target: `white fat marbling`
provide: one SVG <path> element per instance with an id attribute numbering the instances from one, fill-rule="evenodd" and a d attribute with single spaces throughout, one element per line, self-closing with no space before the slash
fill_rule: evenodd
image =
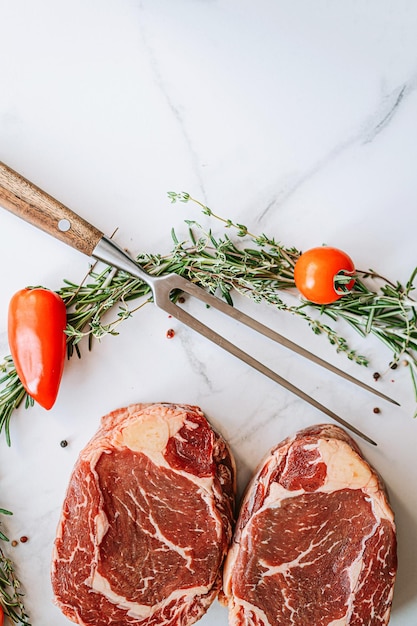
<path id="1" fill-rule="evenodd" d="M 74 0 L 70 2 L 16 0 L 0 3 L 1 37 L 0 158 L 109 234 L 118 226 L 117 241 L 132 251 L 165 252 L 171 248 L 170 231 L 173 225 L 180 237 L 187 236 L 186 218 L 208 223 L 194 207 L 168 202 L 167 190 L 188 191 L 218 213 L 303 250 L 325 242 L 347 250 L 361 269 L 372 267 L 394 280 L 406 281 L 416 265 L 417 201 L 417 4 L 409 0 L 369 0 L 365 2 L 242 0 Z M 123 324 L 118 337 L 110 337 L 67 365 L 58 401 L 49 413 L 37 407 L 12 416 L 12 447 L 7 449 L 3 433 L 0 442 L 0 506 L 13 510 L 13 518 L 1 518 L 2 528 L 13 540 L 27 534 L 29 542 L 6 548 L 17 564 L 33 626 L 64 626 L 69 623 L 52 604 L 49 569 L 56 524 L 73 463 L 107 411 L 135 402 L 174 401 L 198 404 L 232 445 L 238 463 L 240 491 L 267 450 L 296 429 L 327 420 L 322 414 L 150 306 Z M 386 481 L 397 517 L 400 563 L 391 626 L 409 626 L 417 621 L 417 592 L 415 581 L 417 518 L 417 422 L 413 420 L 414 400 L 406 367 L 388 371 L 389 352 L 373 338 L 365 342 L 349 328 L 341 327 L 352 346 L 373 359 L 369 370 L 359 370 L 297 320 L 243 302 L 245 308 L 315 352 L 373 384 L 372 371 L 385 372 L 377 386 L 402 401 L 397 409 L 281 350 L 242 332 L 238 339 L 284 376 L 378 440 L 377 449 L 357 441 Z M 64 277 L 78 282 L 88 268 L 88 259 L 1 210 L 0 350 L 6 355 L 7 306 L 12 293 L 29 283 L 59 288 Z M 227 611 L 215 603 L 200 623 L 205 626 L 227 626 Z M 172 341 L 165 338 L 169 327 L 176 331 Z"/>

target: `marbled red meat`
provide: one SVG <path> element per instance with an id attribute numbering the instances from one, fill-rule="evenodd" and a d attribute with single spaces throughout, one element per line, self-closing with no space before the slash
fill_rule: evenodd
<path id="1" fill-rule="evenodd" d="M 244 497 L 232 545 L 225 563 L 223 592 L 228 605 L 230 626 L 379 626 L 388 624 L 397 565 L 396 552 L 396 535 L 394 519 L 381 478 L 366 461 L 354 441 L 339 426 L 319 425 L 300 432 L 275 447 L 264 461 L 251 482 Z"/>
<path id="2" fill-rule="evenodd" d="M 59 522 L 52 564 L 52 583 L 56 602 L 66 616 L 77 624 L 88 626 L 188 626 L 202 616 L 216 596 L 221 584 L 221 567 L 231 539 L 235 490 L 235 471 L 233 458 L 224 440 L 213 430 L 203 414 L 196 406 L 162 404 L 134 405 L 111 413 L 103 418 L 101 428 L 82 452 L 73 470 Z"/>

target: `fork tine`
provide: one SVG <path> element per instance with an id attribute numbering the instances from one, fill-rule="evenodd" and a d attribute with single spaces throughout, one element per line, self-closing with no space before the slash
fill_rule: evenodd
<path id="1" fill-rule="evenodd" d="M 345 420 L 285 379 L 225 338 L 170 300 L 166 300 L 162 305 L 160 302 L 159 306 L 168 313 L 194 330 L 207 338 L 231 354 L 244 362 L 305 401 L 360 437 L 372 445 L 377 446 L 376 442 Z"/>
<path id="2" fill-rule="evenodd" d="M 288 339 L 282 335 L 239 310 L 228 304 L 219 298 L 210 294 L 203 290 L 198 286 L 180 276 L 181 280 L 179 288 L 190 295 L 195 297 L 212 307 L 240 322 L 281 345 L 352 383 L 377 396 L 395 405 L 400 406 L 398 402 L 376 389 L 361 381 Z"/>

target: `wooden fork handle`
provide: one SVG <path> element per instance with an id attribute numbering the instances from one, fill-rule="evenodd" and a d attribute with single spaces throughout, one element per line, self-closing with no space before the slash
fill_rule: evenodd
<path id="1" fill-rule="evenodd" d="M 26 221 L 90 257 L 101 237 L 102 239 L 103 233 L 64 205 L 4 164 L 0 162 L 0 205 Z"/>

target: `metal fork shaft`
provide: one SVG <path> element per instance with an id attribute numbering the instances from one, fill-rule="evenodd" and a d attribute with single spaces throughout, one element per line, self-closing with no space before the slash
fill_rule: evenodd
<path id="1" fill-rule="evenodd" d="M 386 395 L 295 343 L 274 330 L 204 290 L 190 281 L 176 274 L 161 276 L 153 276 L 147 273 L 123 250 L 113 241 L 106 237 L 102 237 L 95 249 L 92 256 L 129 273 L 141 279 L 151 287 L 156 305 L 161 308 L 166 310 L 166 305 L 172 290 L 178 289 L 190 295 L 261 334 L 292 351 L 350 382 L 379 397 L 398 406 L 398 402 Z M 220 341 L 215 340 L 220 346 Z M 174 316 L 179 318 L 179 314 Z"/>
<path id="2" fill-rule="evenodd" d="M 159 277 L 152 276 L 145 272 L 134 262 L 132 258 L 110 239 L 103 237 L 94 250 L 92 256 L 132 275 L 143 280 L 151 287 L 156 305 L 160 308 L 242 361 L 299 397 L 371 444 L 378 445 L 372 439 L 342 418 L 250 355 L 186 311 L 171 300 L 170 295 L 174 289 L 183 291 L 210 305 L 215 307 L 229 316 L 250 326 L 256 330 L 258 325 L 263 329 L 259 331 L 273 339 L 276 335 L 281 339 L 286 339 L 257 322 L 253 325 L 254 320 L 213 296 L 184 278 L 176 274 L 171 274 Z M 302 354 L 305 350 L 297 346 Z M 355 383 L 357 379 L 352 379 Z"/>

